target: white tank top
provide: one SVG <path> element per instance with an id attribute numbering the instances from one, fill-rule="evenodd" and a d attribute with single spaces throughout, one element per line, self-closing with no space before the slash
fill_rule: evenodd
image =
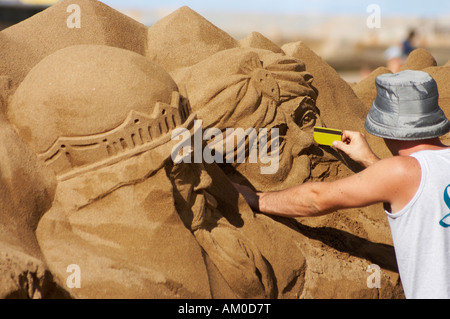
<path id="1" fill-rule="evenodd" d="M 415 195 L 407 205 L 400 211 L 393 214 L 387 212 L 395 250 L 399 272 L 406 298 L 435 299 L 450 299 L 450 149 L 434 151 L 421 151 L 410 155 L 419 161 L 422 173 L 420 185 Z"/>

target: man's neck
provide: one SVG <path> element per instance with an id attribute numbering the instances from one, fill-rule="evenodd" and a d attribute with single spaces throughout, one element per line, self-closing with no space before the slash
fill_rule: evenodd
<path id="1" fill-rule="evenodd" d="M 450 147 L 443 144 L 442 143 L 439 138 L 434 138 L 436 139 L 432 139 L 420 141 L 403 141 L 399 143 L 398 154 L 401 156 L 408 156 L 416 152 L 426 150 L 440 150 L 445 149 Z"/>

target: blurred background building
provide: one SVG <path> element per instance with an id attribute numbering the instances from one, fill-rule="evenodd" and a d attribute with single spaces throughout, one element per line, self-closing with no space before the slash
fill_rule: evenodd
<path id="1" fill-rule="evenodd" d="M 387 62 L 386 50 L 391 47 L 401 45 L 411 30 L 416 30 L 413 46 L 427 48 L 435 58 L 439 66 L 450 60 L 450 1 L 446 0 L 339 0 L 205 0 L 103 0 L 102 2 L 144 24 L 150 27 L 157 21 L 182 6 L 186 5 L 238 40 L 246 37 L 253 31 L 259 32 L 277 44 L 282 45 L 289 42 L 302 41 L 306 44 L 350 81 L 359 80 L 365 71 L 369 71 L 379 66 L 385 66 Z M 0 29 L 16 23 L 57 2 L 57 0 L 0 0 Z M 374 5 L 379 8 L 379 27 L 371 27 L 368 21 L 375 13 L 369 10 Z"/>

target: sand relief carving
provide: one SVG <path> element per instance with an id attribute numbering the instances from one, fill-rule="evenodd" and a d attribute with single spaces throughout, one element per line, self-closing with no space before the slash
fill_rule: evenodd
<path id="1" fill-rule="evenodd" d="M 179 92 L 173 91 L 171 105 L 159 102 L 155 105 L 153 113 L 148 115 L 131 110 L 126 119 L 119 127 L 104 133 L 82 137 L 59 137 L 49 150 L 37 156 L 56 172 L 60 180 L 64 180 L 82 171 L 87 171 L 119 161 L 123 158 L 130 157 L 130 153 L 139 153 L 151 149 L 154 144 L 161 143 L 160 136 L 164 136 L 167 143 L 167 133 L 186 122 L 190 114 L 188 102 L 184 99 L 180 99 Z"/>
<path id="2" fill-rule="evenodd" d="M 136 243 L 129 243 L 129 249 L 139 252 L 138 243 L 143 245 L 140 258 L 149 262 L 135 261 L 145 269 L 137 277 L 148 277 L 156 283 L 171 286 L 171 281 L 181 286 L 177 294 L 187 297 L 205 296 L 209 288 L 195 289 L 183 279 L 168 273 L 158 264 L 174 251 L 169 247 L 157 257 L 153 256 L 159 249 L 150 245 L 152 241 L 158 240 L 156 233 L 162 232 L 162 225 L 180 230 L 181 222 L 165 221 L 164 214 L 169 221 L 177 214 L 182 223 L 195 237 L 188 239 L 186 233 L 170 233 L 172 245 L 176 247 L 176 240 L 187 241 L 191 247 L 185 252 L 178 251 L 177 261 L 187 270 L 200 262 L 187 253 L 193 249 L 197 251 L 197 257 L 203 260 L 198 244 L 215 265 L 235 296 L 243 298 L 266 298 L 275 296 L 274 278 L 270 265 L 252 241 L 224 218 L 218 209 L 216 199 L 207 191 L 212 181 L 201 163 L 171 165 L 170 157 L 174 142 L 170 140 L 170 130 L 179 126 L 191 129 L 195 114 L 190 114 L 187 102 L 175 91 L 148 98 L 157 101 L 154 105 L 147 105 L 138 112 L 131 108 L 122 123 L 104 132 L 82 136 L 56 136 L 54 142 L 38 155 L 57 175 L 59 181 L 54 204 L 41 221 L 37 233 L 46 261 L 63 283 L 64 275 L 63 261 L 71 258 L 59 256 L 58 251 L 63 250 L 65 245 L 56 245 L 66 236 L 72 239 L 78 237 L 73 244 L 80 247 L 80 254 L 87 260 L 97 257 L 106 258 L 104 268 L 118 267 L 113 265 L 127 257 L 126 246 L 118 238 L 124 236 L 134 236 L 123 216 L 136 220 L 139 215 L 149 215 L 142 222 L 142 227 L 149 232 L 135 237 Z M 40 70 L 47 70 L 45 64 L 63 57 L 75 65 L 79 56 L 97 58 L 99 54 L 108 61 L 114 61 L 114 57 L 123 56 L 118 66 L 111 62 L 108 66 L 109 70 L 117 68 L 117 75 L 126 76 L 135 72 L 135 58 L 152 64 L 143 57 L 125 50 L 110 47 L 88 46 L 73 46 L 55 53 L 36 66 Z M 33 82 L 33 76 L 39 77 L 39 72 L 32 72 L 30 77 L 26 77 L 18 91 L 22 94 L 14 100 L 8 113 L 23 135 L 31 123 L 19 115 L 21 107 L 49 113 L 45 103 L 38 102 L 52 100 L 53 96 L 43 96 L 41 100 L 27 101 L 23 93 Z M 158 76 L 166 71 L 156 66 L 152 66 L 159 74 L 149 73 L 143 75 L 143 84 L 150 78 L 159 79 L 153 84 L 160 86 L 159 90 L 174 90 L 175 86 L 167 76 L 165 84 Z M 149 202 L 164 202 L 160 196 L 165 196 L 167 200 L 173 198 L 167 212 L 154 210 L 161 205 L 156 204 L 152 207 Z M 167 287 L 154 290 L 152 297 L 171 295 Z M 73 90 L 65 96 L 82 96 L 87 93 L 81 88 Z M 80 296 L 93 297 L 93 290 L 85 290 Z M 72 68 L 66 65 L 54 72 L 68 72 Z M 95 244 L 106 247 L 95 255 Z M 122 235 L 116 236 L 105 230 L 109 227 Z M 38 140 L 32 127 L 30 141 Z M 72 123 L 63 123 L 61 130 L 66 130 Z M 79 109 L 91 107 L 88 100 Z M 127 74 L 121 74 L 124 65 L 128 67 Z M 112 216 L 121 216 L 120 221 L 113 221 Z M 95 279 L 86 284 L 92 289 Z M 61 118 L 55 117 L 51 121 L 60 122 Z M 153 184 L 146 193 L 145 185 Z M 105 105 L 116 103 L 106 99 Z M 81 72 L 72 76 L 86 76 Z M 99 92 L 107 97 L 110 92 Z M 189 271 L 183 270 L 184 276 L 189 275 Z M 113 111 L 116 105 L 109 105 Z M 146 236 L 150 243 L 144 243 Z M 93 267 L 87 262 L 86 268 Z"/>

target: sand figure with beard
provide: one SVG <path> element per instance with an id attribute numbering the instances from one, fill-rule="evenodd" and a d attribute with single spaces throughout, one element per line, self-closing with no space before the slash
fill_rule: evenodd
<path id="1" fill-rule="evenodd" d="M 305 65 L 301 60 L 278 53 L 260 49 L 238 48 L 220 52 L 191 67 L 173 72 L 173 76 L 181 91 L 190 101 L 193 110 L 203 122 L 203 128 L 216 128 L 224 132 L 221 137 L 224 156 L 228 156 L 226 146 L 234 143 L 235 136 L 226 135 L 227 128 L 241 128 L 245 130 L 252 128 L 257 131 L 265 127 L 269 135 L 272 128 L 278 128 L 278 142 L 274 147 L 270 144 L 271 136 L 268 137 L 269 143 L 268 152 L 274 151 L 275 146 L 278 153 L 278 168 L 271 173 L 261 174 L 261 168 L 269 164 L 261 162 L 253 163 L 247 161 L 243 163 L 234 162 L 230 165 L 220 165 L 234 181 L 242 183 L 246 181 L 259 190 L 278 190 L 306 181 L 312 177 L 315 168 L 323 174 L 324 167 L 329 170 L 331 165 L 339 165 L 336 157 L 318 147 L 313 140 L 313 126 L 325 126 L 320 117 L 320 112 L 315 103 L 318 93 L 312 84 L 313 76 L 305 70 Z M 249 155 L 252 146 L 250 137 L 246 137 L 246 154 Z M 256 141 L 266 140 L 258 137 Z M 233 152 L 238 152 L 236 146 Z"/>

